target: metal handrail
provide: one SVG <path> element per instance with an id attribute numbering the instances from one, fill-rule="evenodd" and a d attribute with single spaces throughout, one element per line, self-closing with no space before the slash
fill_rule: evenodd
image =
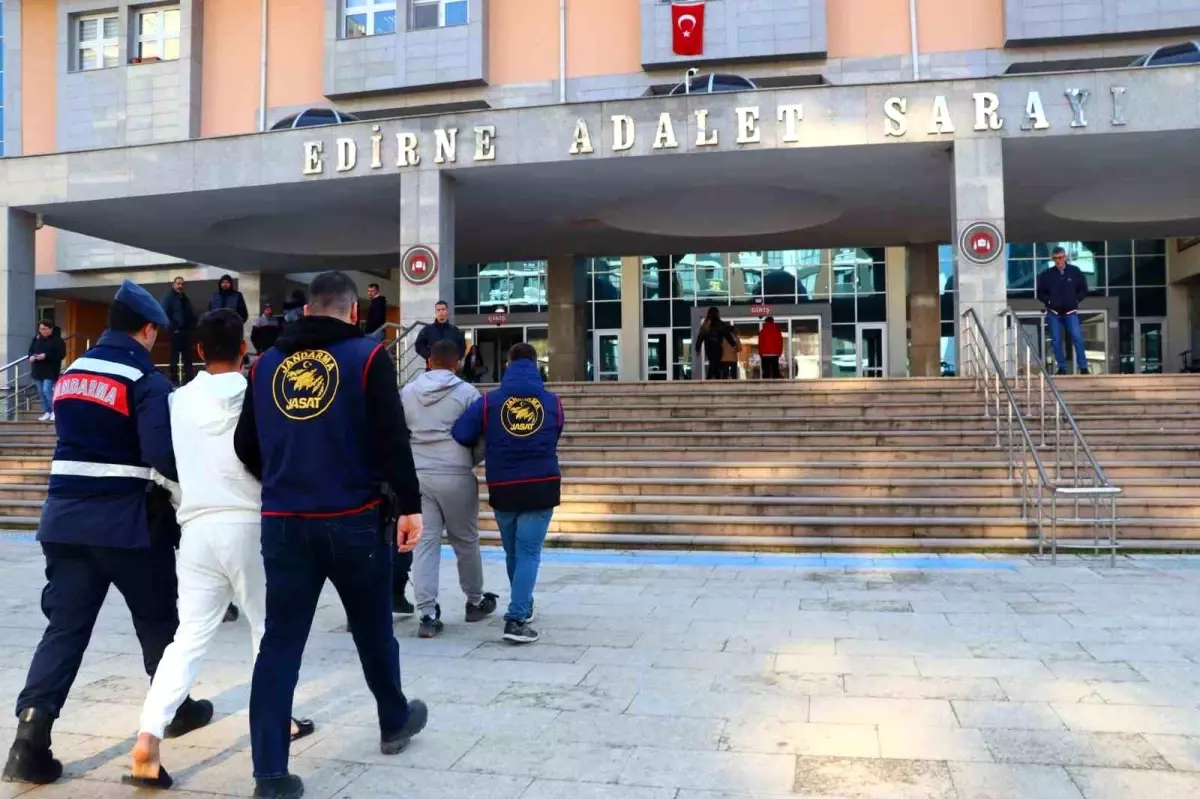
<path id="1" fill-rule="evenodd" d="M 397 387 L 401 388 L 418 375 L 424 371 L 424 359 L 415 353 L 415 341 L 408 343 L 408 339 L 412 332 L 426 325 L 426 322 L 418 320 L 405 327 L 392 323 L 386 323 L 378 330 L 394 330 L 399 331 L 391 342 L 386 345 L 387 350 L 392 357 L 396 367 Z"/>
<path id="2" fill-rule="evenodd" d="M 1098 468 L 1093 474 L 1094 485 L 1081 486 L 1077 458 L 1071 485 L 1061 485 L 1061 457 L 1060 438 L 1056 432 L 1054 478 L 1050 477 L 1016 397 L 1020 391 L 1020 357 L 1015 340 L 1014 345 L 1016 392 L 1008 374 L 1008 336 L 1005 332 L 1005 361 L 999 358 L 974 309 L 968 308 L 963 314 L 964 374 L 973 378 L 977 389 L 983 387 L 985 413 L 995 412 L 997 447 L 1002 445 L 1002 417 L 1007 415 L 1009 478 L 1015 480 L 1017 467 L 1016 436 L 1018 432 L 1022 446 L 1021 459 L 1022 517 L 1028 519 L 1032 510 L 1036 511 L 1039 555 L 1043 554 L 1046 541 L 1044 500 L 1048 493 L 1050 498 L 1050 537 L 1051 561 L 1055 564 L 1058 550 L 1059 496 L 1075 501 L 1075 521 L 1079 521 L 1079 499 L 1092 499 L 1093 549 L 1099 554 L 1100 498 L 1109 498 L 1108 539 L 1110 563 L 1114 565 L 1117 545 L 1116 520 L 1116 499 L 1123 491 L 1109 483 Z M 1028 405 L 1032 404 L 1032 364 L 1035 359 L 1026 341 L 1026 372 L 1025 389 Z M 1055 386 L 1051 385 L 1056 398 L 1056 431 L 1066 404 Z M 1042 380 L 1041 428 L 1042 440 L 1040 447 L 1045 448 L 1045 381 Z M 1036 469 L 1036 486 L 1030 486 L 1030 460 Z M 1072 428 L 1076 440 L 1086 446 L 1072 417 Z M 1006 414 L 1001 411 L 1001 395 L 1007 400 Z"/>

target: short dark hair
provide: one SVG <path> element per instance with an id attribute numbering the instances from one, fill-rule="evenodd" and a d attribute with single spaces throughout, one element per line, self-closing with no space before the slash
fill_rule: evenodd
<path id="1" fill-rule="evenodd" d="M 368 288 L 371 289 L 379 290 L 379 287 L 380 288 L 378 283 L 373 282 L 368 284 Z"/>
<path id="2" fill-rule="evenodd" d="M 234 310 L 224 308 L 207 312 L 200 317 L 196 329 L 196 339 L 207 361 L 222 363 L 239 362 L 241 355 L 240 349 L 244 336 L 244 329 L 241 317 Z"/>
<path id="3" fill-rule="evenodd" d="M 764 320 L 764 322 L 770 322 L 774 323 L 774 321 L 775 321 L 773 316 L 767 316 Z"/>
<path id="4" fill-rule="evenodd" d="M 460 358 L 457 344 L 454 340 L 442 339 L 433 344 L 430 351 L 430 359 L 434 364 L 444 367 L 450 367 L 456 364 Z"/>
<path id="5" fill-rule="evenodd" d="M 184 281 L 184 278 L 181 276 L 177 276 L 172 279 L 172 283 L 180 281 Z"/>
<path id="6" fill-rule="evenodd" d="M 310 298 L 308 304 L 315 311 L 330 311 L 342 314 L 348 313 L 351 307 L 357 305 L 359 298 L 357 287 L 351 278 L 342 272 L 334 270 L 321 273 L 314 278 L 309 289 Z"/>
<path id="7" fill-rule="evenodd" d="M 1051 255 L 1055 255 L 1060 254 L 1066 255 L 1066 250 L 1060 246 L 1056 246 L 1051 250 Z"/>
<path id="8" fill-rule="evenodd" d="M 123 302 L 114 300 L 108 308 L 107 328 L 115 332 L 133 334 L 140 331 L 151 322 Z"/>
<path id="9" fill-rule="evenodd" d="M 447 302 L 439 299 L 435 304 L 435 309 L 439 306 L 444 306 L 449 307 Z"/>
<path id="10" fill-rule="evenodd" d="M 519 360 L 528 360 L 536 363 L 537 355 L 535 348 L 530 344 L 526 342 L 519 342 L 511 347 L 508 353 L 508 359 L 510 363 L 514 363 Z"/>
<path id="11" fill-rule="evenodd" d="M 44 326 L 52 330 L 53 328 L 53 323 L 47 320 L 43 319 L 38 321 L 38 327 Z"/>

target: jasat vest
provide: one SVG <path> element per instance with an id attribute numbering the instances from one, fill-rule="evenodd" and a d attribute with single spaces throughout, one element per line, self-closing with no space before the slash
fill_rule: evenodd
<path id="1" fill-rule="evenodd" d="M 262 503 L 264 515 L 332 516 L 356 513 L 380 502 L 382 477 L 370 464 L 371 431 L 367 425 L 365 387 L 367 368 L 383 346 L 372 339 L 352 338 L 317 348 L 287 353 L 278 348 L 268 349 L 252 369 L 254 411 L 262 457 Z"/>

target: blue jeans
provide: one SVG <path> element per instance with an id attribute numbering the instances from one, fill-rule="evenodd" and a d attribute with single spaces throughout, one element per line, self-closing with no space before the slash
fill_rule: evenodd
<path id="1" fill-rule="evenodd" d="M 535 586 L 543 545 L 553 513 L 553 508 L 516 512 L 495 510 L 494 514 L 499 528 L 506 557 L 506 567 L 510 585 L 510 602 L 505 616 L 506 620 L 524 621 L 531 613 Z"/>
<path id="2" fill-rule="evenodd" d="M 43 403 L 44 409 L 46 413 L 53 413 L 53 396 L 56 380 L 52 379 L 44 379 L 42 380 L 37 380 L 36 384 Z"/>
<path id="3" fill-rule="evenodd" d="M 1068 365 L 1063 343 L 1063 329 L 1064 327 L 1072 342 L 1076 363 L 1080 371 L 1088 368 L 1085 346 L 1078 313 L 1060 316 L 1049 311 L 1046 316 L 1052 344 L 1052 348 L 1058 369 L 1065 371 Z"/>
<path id="4" fill-rule="evenodd" d="M 265 630 L 253 673 L 249 713 L 254 777 L 262 779 L 287 775 L 293 697 L 304 649 L 322 588 L 328 578 L 333 584 L 344 607 L 366 681 L 377 703 L 381 737 L 390 738 L 400 731 L 408 718 L 408 704 L 401 688 L 398 646 L 393 632 L 391 577 L 393 545 L 383 536 L 380 510 L 374 509 L 358 514 L 328 518 L 262 517 L 262 548 L 266 578 L 266 611 Z"/>

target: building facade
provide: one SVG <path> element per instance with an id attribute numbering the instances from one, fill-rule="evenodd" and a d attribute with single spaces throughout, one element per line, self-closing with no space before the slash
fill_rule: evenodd
<path id="1" fill-rule="evenodd" d="M 1195 65 L 1200 0 L 707 0 L 700 13 L 657 0 L 0 0 L 0 309 L 5 363 L 23 354 L 36 318 L 54 319 L 78 348 L 102 329 L 105 302 L 126 275 L 161 293 L 181 274 L 201 307 L 221 274 L 233 274 L 251 306 L 281 302 L 319 270 L 337 267 L 382 286 L 400 324 L 429 320 L 435 300 L 445 298 L 497 377 L 508 345 L 533 341 L 552 380 L 693 379 L 704 373 L 692 343 L 700 315 L 714 305 L 734 324 L 742 342 L 739 376 L 757 377 L 756 331 L 767 313 L 784 327 L 786 375 L 793 378 L 954 374 L 959 316 L 972 307 L 988 325 L 1010 304 L 1045 341 L 1032 285 L 1052 246 L 1065 246 L 1093 291 L 1082 310 L 1090 359 L 1098 371 L 1175 372 L 1185 350 L 1200 349 L 1200 162 L 1200 66 Z M 677 55 L 683 34 L 702 36 L 699 54 Z"/>

